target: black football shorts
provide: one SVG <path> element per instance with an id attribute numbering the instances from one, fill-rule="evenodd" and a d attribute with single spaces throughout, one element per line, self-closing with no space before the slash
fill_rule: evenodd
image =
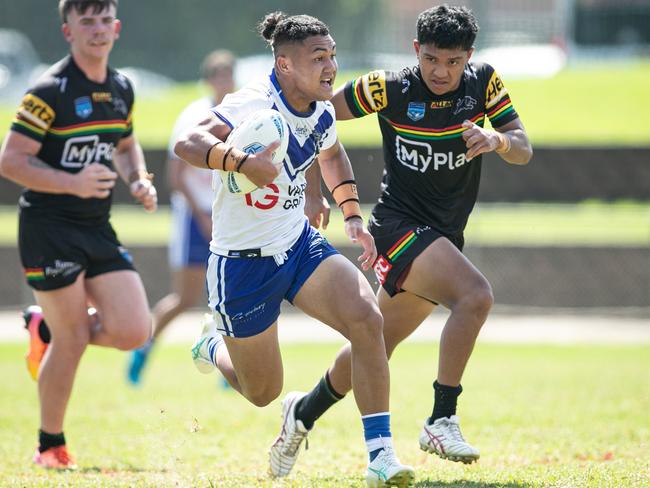
<path id="1" fill-rule="evenodd" d="M 374 237 L 378 255 L 373 267 L 376 276 L 380 284 L 391 297 L 402 291 L 401 287 L 415 258 L 425 250 L 432 242 L 441 237 L 446 237 L 462 252 L 464 241 L 463 233 L 455 236 L 448 236 L 436 230 L 430 226 L 419 224 L 406 219 L 391 217 L 379 217 L 373 216 L 370 220 L 369 231 Z"/>
<path id="2" fill-rule="evenodd" d="M 19 235 L 18 242 L 21 261 L 28 285 L 36 290 L 44 291 L 59 289 L 74 283 L 80 273 L 85 271 L 85 277 L 90 278 L 108 272 L 120 270 L 134 270 L 130 254 L 120 243 L 110 223 L 94 224 L 78 223 L 42 215 L 35 216 L 21 210 L 19 221 Z"/>

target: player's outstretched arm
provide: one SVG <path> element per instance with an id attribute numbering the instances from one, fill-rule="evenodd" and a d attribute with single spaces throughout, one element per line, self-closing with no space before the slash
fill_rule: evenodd
<path id="1" fill-rule="evenodd" d="M 327 186 L 343 214 L 345 223 L 345 232 L 353 243 L 361 245 L 363 249 L 363 253 L 358 259 L 363 270 L 368 270 L 372 265 L 377 257 L 377 253 L 373 237 L 369 233 L 364 226 L 356 185 L 351 165 L 343 147 L 338 140 L 334 145 L 320 153 L 318 159 L 324 180 Z"/>
<path id="2" fill-rule="evenodd" d="M 481 154 L 494 151 L 503 159 L 507 162 L 512 164 L 523 165 L 527 164 L 532 157 L 533 151 L 527 135 L 521 120 L 518 118 L 502 126 L 495 130 L 484 129 L 469 121 L 462 123 L 465 130 L 462 135 L 468 149 L 466 156 L 468 161 Z"/>

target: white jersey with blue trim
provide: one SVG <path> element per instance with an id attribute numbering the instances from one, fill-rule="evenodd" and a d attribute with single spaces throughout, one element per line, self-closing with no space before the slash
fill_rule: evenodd
<path id="1" fill-rule="evenodd" d="M 187 164 L 182 174 L 183 181 L 187 189 L 191 193 L 200 209 L 208 214 L 211 210 L 215 195 L 215 190 L 213 189 L 212 172 L 206 168 L 200 168 Z M 209 97 L 205 97 L 193 102 L 185 108 L 177 118 L 173 128 L 168 149 L 169 157 L 175 159 L 179 157 L 174 154 L 173 148 L 181 133 L 207 118 L 214 103 Z M 175 198 L 184 199 L 183 195 L 179 192 L 175 192 Z M 217 179 L 217 184 L 221 181 Z"/>
<path id="2" fill-rule="evenodd" d="M 297 112 L 286 101 L 274 72 L 269 76 L 248 85 L 240 90 L 225 97 L 221 104 L 214 108 L 213 112 L 232 129 L 236 127 L 251 114 L 262 109 L 270 108 L 279 111 L 287 120 L 289 131 L 288 150 L 279 176 L 269 185 L 245 195 L 230 193 L 223 184 L 218 188 L 213 207 L 213 230 L 210 248 L 213 253 L 225 256 L 238 256 L 241 250 L 259 250 L 260 256 L 270 256 L 282 253 L 289 249 L 298 238 L 303 230 L 305 219 L 304 210 L 306 181 L 304 174 L 315 160 L 319 151 L 332 147 L 337 140 L 334 108 L 330 102 L 313 102 L 308 113 Z"/>

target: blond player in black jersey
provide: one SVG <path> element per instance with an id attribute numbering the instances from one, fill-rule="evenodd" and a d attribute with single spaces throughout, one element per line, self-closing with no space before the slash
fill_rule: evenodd
<path id="1" fill-rule="evenodd" d="M 533 149 L 502 81 L 491 65 L 471 62 L 478 26 L 473 14 L 466 8 L 443 5 L 423 11 L 417 19 L 417 39 L 413 41 L 418 64 L 398 72 L 373 71 L 350 82 L 336 92 L 332 100 L 338 121 L 377 113 L 383 141 L 385 168 L 381 194 L 370 219 L 369 229 L 377 245 L 378 257 L 373 267 L 381 286 L 378 292 L 379 305 L 384 318 L 384 336 L 388 355 L 419 326 L 439 303 L 451 311 L 441 336 L 437 379 L 434 383 L 434 406 L 421 431 L 419 442 L 421 448 L 447 459 L 469 463 L 479 458 L 479 451 L 463 439 L 456 414 L 457 398 L 461 391 L 461 379 L 480 330 L 493 303 L 492 289 L 486 278 L 462 253 L 464 229 L 477 198 L 482 154 L 495 151 L 506 163 L 521 165 L 529 163 Z M 302 398 L 294 414 L 307 428 L 350 389 L 350 345 L 341 350 L 335 363 L 311 392 Z M 482 127 L 488 117 L 493 129 Z"/>
<path id="2" fill-rule="evenodd" d="M 63 34 L 70 47 L 70 55 L 51 67 L 26 94 L 0 151 L 0 171 L 3 176 L 25 187 L 20 200 L 19 248 L 26 279 L 42 310 L 30 310 L 28 323 L 31 341 L 28 366 L 33 377 L 38 380 L 41 418 L 38 449 L 33 457 L 35 463 L 46 468 L 74 469 L 76 465 L 66 446 L 63 430 L 64 417 L 79 362 L 86 347 L 91 344 L 129 350 L 141 346 L 150 336 L 151 323 L 147 299 L 140 277 L 134 269 L 128 251 L 120 244 L 109 222 L 112 190 L 119 175 L 128 184 L 132 195 L 148 211 L 156 210 L 156 191 L 147 172 L 141 148 L 132 132 L 131 115 L 133 92 L 130 82 L 122 75 L 108 67 L 109 54 L 120 31 L 120 22 L 116 18 L 117 0 L 60 0 L 59 5 Z M 89 315 L 89 304 L 97 310 Z"/>

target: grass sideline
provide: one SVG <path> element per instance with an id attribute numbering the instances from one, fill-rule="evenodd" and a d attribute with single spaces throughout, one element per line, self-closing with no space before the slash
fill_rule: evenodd
<path id="1" fill-rule="evenodd" d="M 470 218 L 466 233 L 467 245 L 506 246 L 650 246 L 650 203 L 623 202 L 615 204 L 592 202 L 579 204 L 479 204 Z M 113 208 L 113 222 L 119 237 L 125 245 L 166 245 L 169 237 L 170 213 L 168 207 L 162 207 L 155 214 L 147 214 L 138 206 L 118 205 Z M 0 206 L 0 245 L 10 246 L 16 244 L 17 228 L 16 207 Z M 333 208 L 330 226 L 323 233 L 336 246 L 348 245 L 340 212 Z M 372 207 L 366 205 L 363 210 L 367 217 Z"/>
<path id="2" fill-rule="evenodd" d="M 43 471 L 31 465 L 30 458 L 35 445 L 38 420 L 36 388 L 23 367 L 24 344 L 1 343 L 0 348 L 0 373 L 6 379 L 0 399 L 0 443 L 3 453 L 0 480 L 1 486 L 144 487 L 158 486 L 297 487 L 312 486 L 322 488 L 362 487 L 366 461 L 359 418 L 351 394 L 319 421 L 310 438 L 310 450 L 302 452 L 293 474 L 284 481 L 272 481 L 266 476 L 267 448 L 280 429 L 279 401 L 261 410 L 249 405 L 234 392 L 218 388 L 216 375 L 199 375 L 191 364 L 187 345 L 163 344 L 156 353 L 142 389 L 129 389 L 123 381 L 126 354 L 99 348 L 89 349 L 82 362 L 71 401 L 66 428 L 67 439 L 81 466 L 78 472 L 61 474 Z M 650 386 L 642 372 L 650 368 L 648 348 L 639 346 L 506 346 L 482 344 L 477 347 L 463 384 L 465 389 L 459 405 L 465 436 L 479 447 L 483 455 L 477 465 L 466 466 L 440 460 L 417 449 L 417 438 L 423 419 L 430 411 L 437 345 L 429 343 L 406 343 L 397 350 L 392 361 L 392 426 L 400 459 L 416 467 L 418 487 L 462 488 L 611 487 L 645 487 L 650 485 L 650 432 L 648 421 Z M 336 345 L 294 344 L 282 346 L 286 373 L 285 389 L 309 389 L 323 372 L 337 350 Z"/>
<path id="3" fill-rule="evenodd" d="M 614 68 L 609 64 L 593 64 L 567 69 L 549 79 L 504 80 L 509 89 L 516 109 L 525 125 L 534 145 L 543 145 L 646 146 L 650 145 L 650 134 L 644 114 L 650 112 L 650 98 L 646 97 L 647 81 L 650 77 L 650 62 L 618 63 Z M 166 148 L 173 124 L 180 111 L 189 103 L 205 93 L 195 81 L 178 85 L 167 91 L 147 96 L 146 92 L 138 95 L 134 116 L 136 134 L 146 148 Z M 340 138 L 345 145 L 356 146 L 376 146 L 381 143 L 375 115 L 358 120 L 343 122 L 338 125 Z M 0 128 L 8 128 L 16 108 L 12 106 L 0 106 Z M 337 85 L 341 84 L 359 73 L 341 72 L 337 77 Z M 604 117 L 603 108 L 615 109 L 616 116 Z M 5 136 L 3 129 L 0 133 L 0 140 Z"/>

